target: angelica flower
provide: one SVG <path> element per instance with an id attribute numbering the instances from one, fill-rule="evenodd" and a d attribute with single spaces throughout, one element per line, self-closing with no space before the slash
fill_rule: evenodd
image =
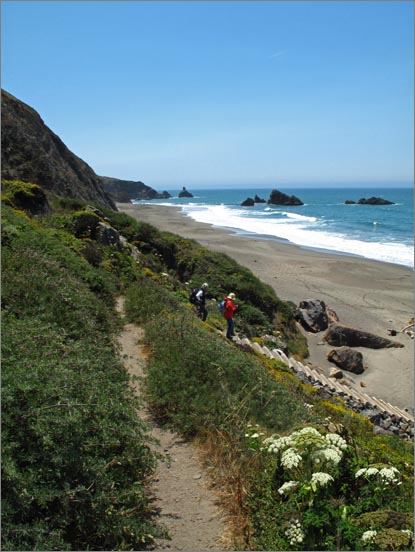
<path id="1" fill-rule="evenodd" d="M 319 432 L 315 428 L 311 427 L 305 427 L 300 430 L 292 434 L 293 436 L 296 435 L 306 435 L 310 434 L 314 435 L 321 436 Z"/>
<path id="2" fill-rule="evenodd" d="M 278 453 L 279 451 L 292 445 L 292 440 L 290 436 L 286 437 L 278 437 L 273 436 L 264 440 L 263 444 L 265 449 L 272 453 Z"/>
<path id="3" fill-rule="evenodd" d="M 379 475 L 382 481 L 385 485 L 394 484 L 399 482 L 399 479 L 394 475 L 396 474 L 400 474 L 399 469 L 398 471 L 396 467 L 393 467 L 389 468 L 383 468 L 379 471 Z"/>
<path id="4" fill-rule="evenodd" d="M 369 468 L 362 468 L 357 471 L 355 475 L 355 478 L 362 476 L 370 477 L 379 473 L 379 470 L 376 468 L 371 467 Z"/>
<path id="5" fill-rule="evenodd" d="M 319 452 L 320 456 L 322 456 L 324 460 L 336 466 L 341 461 L 342 455 L 341 451 L 338 449 L 334 447 L 329 446 L 329 447 L 321 449 Z"/>
<path id="6" fill-rule="evenodd" d="M 342 437 L 337 434 L 333 433 L 329 433 L 324 436 L 325 440 L 331 445 L 341 450 L 342 451 L 346 449 L 347 447 L 347 443 Z"/>
<path id="7" fill-rule="evenodd" d="M 281 464 L 285 467 L 289 469 L 293 467 L 297 467 L 301 461 L 302 459 L 301 455 L 294 449 L 290 448 L 288 449 L 282 453 L 281 460 Z"/>
<path id="8" fill-rule="evenodd" d="M 290 545 L 292 546 L 303 543 L 304 538 L 305 534 L 301 527 L 301 524 L 298 519 L 296 520 L 292 520 L 289 525 L 284 534 L 290 539 Z"/>
<path id="9" fill-rule="evenodd" d="M 333 477 L 330 475 L 326 473 L 322 472 L 316 472 L 312 474 L 311 482 L 316 484 L 322 487 L 326 486 L 329 482 L 334 481 Z"/>
<path id="10" fill-rule="evenodd" d="M 282 495 L 285 494 L 287 494 L 298 487 L 299 483 L 298 481 L 290 481 L 285 483 L 278 489 L 278 493 Z"/>

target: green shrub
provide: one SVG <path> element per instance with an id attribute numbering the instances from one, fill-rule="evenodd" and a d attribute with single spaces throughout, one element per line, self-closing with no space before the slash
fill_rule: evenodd
<path id="1" fill-rule="evenodd" d="M 155 467 L 155 455 L 150 451 L 146 425 L 135 414 L 138 403 L 129 387 L 127 374 L 119 359 L 112 339 L 118 324 L 113 312 L 115 285 L 105 270 L 95 269 L 47 230 L 4 207 L 3 212 L 4 227 L 2 289 L 2 547 L 6 550 L 107 550 L 142 549 L 152 542 L 156 529 L 151 521 L 151 505 L 147 490 L 147 480 Z"/>
<path id="2" fill-rule="evenodd" d="M 49 210 L 45 193 L 39 185 L 15 180 L 2 180 L 2 201 L 6 204 L 16 209 L 20 209 L 31 214 L 40 214 Z"/>
<path id="3" fill-rule="evenodd" d="M 100 217 L 91 211 L 81 211 L 74 213 L 72 219 L 72 223 L 74 235 L 78 238 L 86 238 L 95 239 L 96 235 L 96 230 L 98 225 L 100 221 Z"/>

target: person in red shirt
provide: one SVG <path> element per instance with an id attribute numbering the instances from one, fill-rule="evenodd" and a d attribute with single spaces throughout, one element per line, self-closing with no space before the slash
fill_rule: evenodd
<path id="1" fill-rule="evenodd" d="M 233 301 L 237 298 L 234 293 L 230 293 L 227 297 L 224 298 L 225 303 L 225 307 L 224 316 L 227 321 L 227 330 L 226 337 L 231 340 L 234 335 L 235 335 L 234 330 L 234 322 L 233 317 L 235 312 L 238 308 L 238 305 L 234 305 Z"/>

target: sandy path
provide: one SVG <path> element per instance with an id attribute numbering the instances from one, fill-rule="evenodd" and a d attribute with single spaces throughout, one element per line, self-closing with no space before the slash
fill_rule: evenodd
<path id="1" fill-rule="evenodd" d="M 161 539 L 156 541 L 155 548 L 159 550 L 225 550 L 224 542 L 226 529 L 221 511 L 217 504 L 217 498 L 209 486 L 209 481 L 193 444 L 184 441 L 177 434 L 159 427 L 152 421 L 144 404 L 138 415 L 151 426 L 151 433 L 161 444 L 154 448 L 168 458 L 166 462 L 160 462 L 154 477 L 153 492 L 155 496 L 155 506 L 159 513 L 160 522 L 168 530 L 171 540 Z M 132 323 L 124 326 L 119 338 L 120 352 L 130 376 L 143 377 L 146 361 L 146 353 L 144 345 L 144 331 Z M 122 297 L 117 300 L 117 310 L 122 315 L 124 308 L 124 301 Z M 136 393 L 140 393 L 140 381 L 134 381 L 132 385 Z"/>

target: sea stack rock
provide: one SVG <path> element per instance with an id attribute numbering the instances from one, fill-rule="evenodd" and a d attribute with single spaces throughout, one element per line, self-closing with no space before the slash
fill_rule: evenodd
<path id="1" fill-rule="evenodd" d="M 187 191 L 187 190 L 184 185 L 183 188 L 181 192 L 179 194 L 179 198 L 185 197 L 192 198 L 194 197 L 191 193 Z"/>
<path id="2" fill-rule="evenodd" d="M 254 200 L 255 203 L 266 203 L 266 200 L 262 198 L 261 198 L 257 195 L 255 195 Z"/>
<path id="3" fill-rule="evenodd" d="M 303 205 L 303 203 L 300 199 L 293 195 L 289 196 L 277 190 L 272 190 L 270 197 L 267 204 L 277 205 L 290 206 L 296 206 Z"/>
<path id="4" fill-rule="evenodd" d="M 375 197 L 371 197 L 367 199 L 363 198 L 359 199 L 357 203 L 359 204 L 370 205 L 389 205 L 394 204 L 394 203 L 388 200 L 382 199 L 384 198 Z"/>
<path id="5" fill-rule="evenodd" d="M 255 200 L 249 197 L 246 200 L 241 203 L 241 206 L 254 206 L 255 204 Z"/>
<path id="6" fill-rule="evenodd" d="M 391 205 L 395 203 L 378 197 L 371 197 L 367 199 L 363 198 L 359 199 L 357 202 L 352 200 L 347 200 L 346 199 L 345 204 L 350 204 L 371 205 Z"/>

